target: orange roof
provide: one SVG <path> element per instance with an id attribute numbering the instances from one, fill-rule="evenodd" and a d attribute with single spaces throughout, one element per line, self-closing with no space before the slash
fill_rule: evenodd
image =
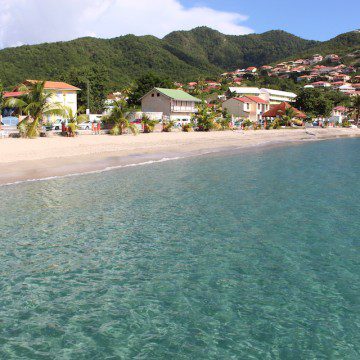
<path id="1" fill-rule="evenodd" d="M 283 103 L 273 106 L 271 109 L 263 114 L 263 117 L 270 117 L 274 118 L 278 116 L 278 115 L 285 114 L 285 110 L 289 108 L 291 108 L 295 111 L 296 117 L 301 118 L 305 118 L 307 117 L 306 114 L 297 109 L 293 107 L 288 103 L 287 102 L 283 102 Z"/>
<path id="2" fill-rule="evenodd" d="M 246 97 L 242 97 L 240 98 L 236 97 L 232 99 L 245 103 L 248 103 L 252 101 L 249 101 Z"/>
<path id="3" fill-rule="evenodd" d="M 45 82 L 45 87 L 43 88 L 50 90 L 73 90 L 77 91 L 81 90 L 81 89 L 71 85 L 64 82 L 46 81 Z M 40 82 L 40 80 L 26 80 L 22 83 L 25 84 L 34 84 L 38 82 Z"/>
<path id="4" fill-rule="evenodd" d="M 239 97 L 235 97 L 234 99 L 241 102 L 246 103 L 254 102 L 257 103 L 267 104 L 269 103 L 265 100 L 261 99 L 261 98 L 256 96 L 252 96 L 246 95 L 247 96 Z"/>
<path id="5" fill-rule="evenodd" d="M 4 92 L 3 95 L 4 98 L 17 97 L 21 96 L 22 95 L 26 93 L 22 91 L 15 91 L 13 92 Z"/>
<path id="6" fill-rule="evenodd" d="M 268 101 L 265 100 L 259 97 L 255 96 L 246 95 L 245 97 L 253 101 L 254 102 L 264 104 L 268 104 Z"/>

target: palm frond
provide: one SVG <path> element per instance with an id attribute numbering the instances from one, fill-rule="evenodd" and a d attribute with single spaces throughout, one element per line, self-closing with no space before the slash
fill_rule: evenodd
<path id="1" fill-rule="evenodd" d="M 19 98 L 10 98 L 6 100 L 4 105 L 5 107 L 14 108 L 19 108 L 21 109 L 27 106 L 28 104 L 23 99 Z"/>
<path id="2" fill-rule="evenodd" d="M 89 121 L 89 116 L 85 114 L 80 114 L 82 115 L 78 115 L 76 118 L 76 121 L 79 125 L 80 124 L 84 122 Z"/>

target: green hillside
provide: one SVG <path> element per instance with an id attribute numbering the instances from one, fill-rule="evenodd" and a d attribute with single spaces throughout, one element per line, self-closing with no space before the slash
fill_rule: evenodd
<path id="1" fill-rule="evenodd" d="M 179 31 L 171 33 L 162 39 L 151 36 L 140 36 L 128 35 L 110 39 L 83 38 L 67 42 L 47 43 L 38 45 L 24 46 L 0 50 L 0 79 L 7 88 L 27 78 L 46 79 L 52 80 L 65 79 L 70 70 L 74 72 L 95 67 L 108 75 L 106 81 L 109 89 L 115 89 L 125 85 L 144 74 L 150 72 L 168 77 L 173 80 L 184 81 L 205 77 L 216 76 L 224 71 L 253 65 L 257 66 L 278 61 L 300 54 L 319 52 L 343 52 L 360 48 L 360 32 L 347 33 L 325 42 L 319 42 L 302 39 L 283 31 L 272 31 L 261 34 L 255 34 L 239 36 L 221 34 L 220 32 L 201 26 L 190 31 Z"/>

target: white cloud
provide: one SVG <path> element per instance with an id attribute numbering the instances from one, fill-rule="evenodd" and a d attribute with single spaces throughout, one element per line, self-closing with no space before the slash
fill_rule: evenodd
<path id="1" fill-rule="evenodd" d="M 182 6 L 179 0 L 0 0 L 0 47 L 16 46 L 18 44 L 31 44 L 74 39 L 83 36 L 93 36 L 109 38 L 131 33 L 138 35 L 150 34 L 161 37 L 175 30 L 186 30 L 199 26 L 205 25 L 228 34 L 245 34 L 253 31 L 249 28 L 240 24 L 248 19 L 242 14 L 215 10 L 205 6 L 197 6 L 189 8 Z"/>

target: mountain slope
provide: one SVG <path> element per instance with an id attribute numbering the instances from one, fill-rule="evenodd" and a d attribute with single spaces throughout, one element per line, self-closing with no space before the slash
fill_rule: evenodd
<path id="1" fill-rule="evenodd" d="M 116 88 L 126 84 L 138 77 L 150 71 L 166 76 L 174 80 L 184 81 L 200 77 L 215 76 L 224 71 L 253 65 L 257 66 L 282 60 L 298 54 L 312 54 L 316 52 L 333 52 L 351 50 L 360 48 L 360 32 L 354 32 L 343 34 L 326 42 L 319 42 L 303 39 L 282 31 L 271 31 L 261 34 L 254 34 L 241 36 L 225 35 L 217 31 L 201 26 L 190 31 L 179 31 L 171 33 L 162 39 L 151 36 L 140 36 L 128 35 L 110 39 L 83 38 L 66 42 L 48 43 L 0 50 L 0 80 L 8 87 L 18 83 L 26 78 L 51 79 L 55 80 L 65 76 L 70 68 L 81 69 L 92 66 L 96 66 L 107 71 L 110 79 L 109 86 Z"/>
<path id="2" fill-rule="evenodd" d="M 204 62 L 208 62 L 221 68 L 228 70 L 252 65 L 257 66 L 276 61 L 314 46 L 318 43 L 317 42 L 302 39 L 283 31 L 271 31 L 261 34 L 253 34 L 241 36 L 227 35 L 222 34 L 217 31 L 205 27 L 201 27 L 188 31 L 180 31 L 171 33 L 163 39 L 168 44 L 167 49 L 183 59 L 190 59 L 195 63 Z"/>

